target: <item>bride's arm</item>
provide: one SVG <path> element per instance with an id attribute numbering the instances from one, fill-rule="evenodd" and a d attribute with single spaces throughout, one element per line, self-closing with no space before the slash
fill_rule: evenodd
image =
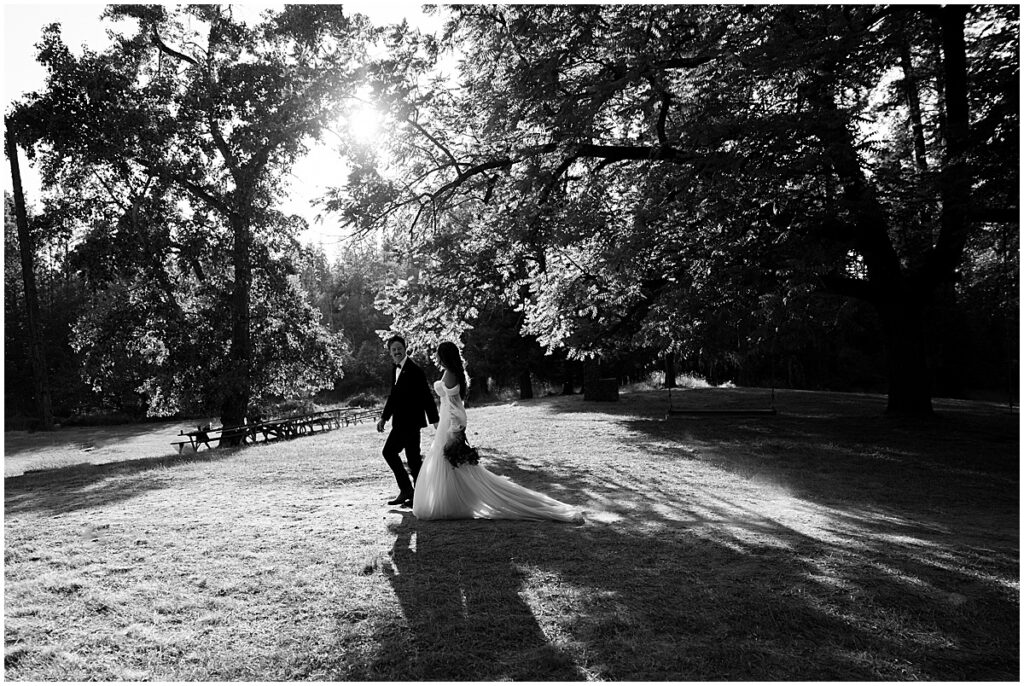
<path id="1" fill-rule="evenodd" d="M 450 418 L 449 433 L 447 439 L 447 444 L 457 439 L 458 433 L 466 430 L 466 416 L 460 405 L 450 401 Z M 459 380 L 457 376 L 449 370 L 445 370 L 442 380 L 442 385 L 444 390 L 449 396 L 449 401 L 453 399 L 459 392 Z"/>
<path id="2" fill-rule="evenodd" d="M 449 370 L 445 369 L 442 379 L 442 382 L 445 388 L 450 390 L 458 386 L 459 382 L 458 377 L 453 373 Z"/>

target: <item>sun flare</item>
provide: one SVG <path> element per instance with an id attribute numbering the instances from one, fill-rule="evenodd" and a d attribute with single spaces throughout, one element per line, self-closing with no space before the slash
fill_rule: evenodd
<path id="1" fill-rule="evenodd" d="M 348 117 L 348 131 L 356 141 L 363 144 L 370 144 L 376 141 L 382 130 L 382 113 L 372 106 L 366 105 L 354 110 Z"/>

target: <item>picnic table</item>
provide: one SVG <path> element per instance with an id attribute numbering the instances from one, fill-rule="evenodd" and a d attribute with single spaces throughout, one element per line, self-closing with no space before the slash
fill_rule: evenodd
<path id="1" fill-rule="evenodd" d="M 310 413 L 300 414 L 251 423 L 231 428 L 204 426 L 199 426 L 193 431 L 179 431 L 179 439 L 171 442 L 179 453 L 188 448 L 197 453 L 202 445 L 209 449 L 226 442 L 239 442 L 243 444 L 288 439 L 331 430 L 378 418 L 381 410 L 377 408 L 339 408 Z"/>

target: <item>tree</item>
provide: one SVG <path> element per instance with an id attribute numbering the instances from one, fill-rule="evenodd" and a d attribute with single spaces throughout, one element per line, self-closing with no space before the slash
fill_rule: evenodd
<path id="1" fill-rule="evenodd" d="M 229 341 L 223 363 L 203 370 L 215 374 L 221 419 L 227 427 L 244 422 L 264 357 L 253 345 L 261 323 L 253 323 L 253 293 L 261 288 L 256 272 L 270 270 L 281 253 L 274 246 L 278 230 L 294 231 L 295 225 L 273 208 L 290 165 L 340 112 L 359 79 L 359 34 L 366 24 L 346 17 L 339 6 L 289 6 L 279 12 L 267 12 L 254 25 L 237 18 L 232 6 L 198 5 L 176 10 L 156 5 L 110 6 L 105 16 L 136 23 L 133 34 L 119 37 L 108 53 L 72 57 L 53 26 L 45 35 L 39 58 L 49 70 L 48 90 L 32 97 L 18 111 L 30 141 L 40 145 L 54 168 L 70 158 L 76 173 L 107 193 L 107 203 L 121 210 L 116 222 L 127 241 L 139 247 L 138 257 L 149 256 L 148 277 L 156 290 L 145 305 L 160 303 L 160 293 L 182 287 L 189 270 L 207 291 L 208 326 L 218 333 L 222 322 L 228 322 Z M 168 327 L 179 330 L 188 323 L 175 317 L 180 304 L 167 296 Z M 223 276 L 200 260 L 204 254 L 231 270 Z M 177 253 L 182 263 L 170 278 L 165 255 Z M 231 297 L 222 300 L 215 292 L 225 286 Z M 206 342 L 207 349 L 217 349 L 213 339 Z M 147 235 L 159 241 L 147 246 Z"/>
<path id="2" fill-rule="evenodd" d="M 17 146 L 10 121 L 5 117 L 5 149 L 11 167 L 13 198 L 20 250 L 23 290 L 31 367 L 40 426 L 45 431 L 53 428 L 53 419 L 46 359 L 40 330 L 38 298 L 35 277 L 35 243 L 29 225 L 21 178 Z"/>
<path id="3" fill-rule="evenodd" d="M 1015 198 L 995 191 L 999 174 L 1016 173 L 1018 155 L 1005 144 L 1018 132 L 1015 97 L 1017 17 L 1009 7 L 767 6 L 549 6 L 537 7 L 468 6 L 456 8 L 447 33 L 465 54 L 458 90 L 418 82 L 400 70 L 377 89 L 405 128 L 390 156 L 402 172 L 365 167 L 332 206 L 361 227 L 406 225 L 426 243 L 438 232 L 455 232 L 494 249 L 512 269 L 491 271 L 492 281 L 520 284 L 502 296 L 526 313 L 525 329 L 550 349 L 563 347 L 576 357 L 644 346 L 691 354 L 696 339 L 732 337 L 741 351 L 773 323 L 793 296 L 814 288 L 825 297 L 862 299 L 876 311 L 888 354 L 889 413 L 916 415 L 931 412 L 928 325 L 936 299 L 957 280 L 968 238 L 986 221 L 1015 223 Z M 971 200 L 973 188 L 986 188 L 986 208 Z M 437 272 L 426 264 L 421 279 L 434 279 Z M 902 82 L 887 87 L 901 70 Z"/>
<path id="4" fill-rule="evenodd" d="M 356 239 L 344 244 L 332 263 L 321 248 L 309 248 L 303 251 L 300 279 L 310 305 L 318 309 L 329 330 L 344 336 L 347 350 L 343 363 L 345 375 L 335 381 L 333 392 L 339 398 L 363 390 L 383 391 L 390 387 L 390 363 L 383 345 L 382 333 L 391 330 L 392 318 L 376 307 L 387 282 L 396 272 L 398 265 L 392 258 L 386 245 L 379 247 L 372 242 Z"/>
<path id="5" fill-rule="evenodd" d="M 88 307 L 88 300 L 82 283 L 68 267 L 71 239 L 55 225 L 53 209 L 47 201 L 41 211 L 33 206 L 27 218 L 33 236 L 35 281 L 38 293 L 39 329 L 50 385 L 50 398 L 55 423 L 91 407 L 97 407 L 96 399 L 80 377 L 80 360 L 70 345 L 71 332 L 78 317 Z M 5 348 L 5 414 L 15 418 L 35 415 L 37 404 L 30 360 L 30 345 L 27 332 L 23 281 L 20 263 L 20 244 L 16 222 L 13 196 L 6 194 L 5 199 L 5 305 L 4 326 Z"/>

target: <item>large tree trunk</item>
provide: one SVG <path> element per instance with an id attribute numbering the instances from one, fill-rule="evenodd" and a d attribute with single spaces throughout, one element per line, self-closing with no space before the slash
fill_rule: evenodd
<path id="1" fill-rule="evenodd" d="M 952 280 L 962 259 L 970 222 L 970 199 L 971 175 L 967 160 L 969 149 L 969 108 L 964 28 L 967 6 L 945 6 L 937 10 L 942 56 L 942 89 L 945 99 L 945 153 L 940 177 L 941 209 L 941 229 L 933 249 L 928 254 L 923 270 L 912 277 L 917 296 L 879 304 L 887 340 L 889 395 L 887 414 L 911 416 L 930 415 L 933 410 L 931 400 L 932 390 L 926 329 L 927 302 Z"/>
<path id="2" fill-rule="evenodd" d="M 52 429 L 54 424 L 46 360 L 41 338 L 39 319 L 38 297 L 34 272 L 34 243 L 28 224 L 26 207 L 21 178 L 17 147 L 9 122 L 5 118 L 5 144 L 11 167 L 16 220 L 18 230 L 27 319 L 28 339 L 35 394 L 39 416 L 39 428 L 46 430 Z"/>
<path id="3" fill-rule="evenodd" d="M 221 420 L 224 427 L 236 427 L 244 424 L 251 394 L 250 381 L 251 337 L 250 329 L 251 253 L 251 229 L 249 217 L 235 215 L 231 220 L 234 241 L 233 252 L 234 281 L 232 291 L 231 307 L 232 335 L 227 376 L 225 380 L 224 397 L 221 413 Z M 241 438 L 226 441 L 231 445 L 237 445 Z"/>
<path id="4" fill-rule="evenodd" d="M 665 377 L 664 384 L 665 388 L 675 388 L 677 385 L 676 377 L 675 354 L 671 352 L 665 353 L 664 362 L 664 373 Z"/>
<path id="5" fill-rule="evenodd" d="M 951 280 L 961 263 L 970 225 L 970 204 L 972 176 L 968 160 L 970 151 L 969 128 L 969 103 L 964 24 L 967 6 L 945 6 L 939 9 L 943 60 L 943 82 L 946 106 L 946 142 L 943 168 L 940 175 L 940 191 L 942 202 L 940 235 L 928 257 L 926 275 L 937 287 Z"/>
<path id="6" fill-rule="evenodd" d="M 889 219 L 861 165 L 849 124 L 837 106 L 834 93 L 823 86 L 813 93 L 821 108 L 826 144 L 848 207 L 854 208 L 854 246 L 867 265 L 868 279 L 835 279 L 833 283 L 846 282 L 836 292 L 874 302 L 880 314 L 886 334 L 889 386 L 888 414 L 928 416 L 932 413 L 929 364 L 924 323 L 927 304 L 941 286 L 952 279 L 963 255 L 968 223 L 967 205 L 970 183 L 966 161 L 968 116 L 966 82 L 966 65 L 963 36 L 965 7 L 955 6 L 938 9 L 943 56 L 943 89 L 945 93 L 948 137 L 940 184 L 942 196 L 942 218 L 939 236 L 921 268 L 909 268 L 902 264 L 889 234 Z"/>
<path id="7" fill-rule="evenodd" d="M 489 393 L 489 378 L 485 375 L 480 375 L 482 376 L 473 377 L 470 386 L 468 399 L 471 401 L 476 401 L 487 396 Z"/>
<path id="8" fill-rule="evenodd" d="M 561 393 L 563 395 L 573 395 L 575 391 L 574 367 L 572 361 L 567 359 L 563 362 L 562 367 L 563 387 Z"/>
<path id="9" fill-rule="evenodd" d="M 903 303 L 880 306 L 883 328 L 885 332 L 889 386 L 886 414 L 893 416 L 927 416 L 932 414 L 932 394 L 928 344 L 925 323 L 925 310 L 921 304 Z"/>
<path id="10" fill-rule="evenodd" d="M 520 399 L 532 399 L 534 396 L 530 371 L 528 370 L 522 372 L 519 376 Z"/>
<path id="11" fill-rule="evenodd" d="M 915 162 L 919 171 L 924 172 L 928 170 L 927 155 L 922 114 L 916 73 L 913 66 L 909 41 L 904 34 L 900 36 L 899 53 L 901 68 L 904 74 L 903 86 L 910 116 L 914 146 L 914 154 Z"/>
<path id="12" fill-rule="evenodd" d="M 937 11 L 943 60 L 942 83 L 945 97 L 946 139 L 944 162 L 940 175 L 941 211 L 941 229 L 933 249 L 929 252 L 923 270 L 913 277 L 913 289 L 919 296 L 898 297 L 897 302 L 881 302 L 879 306 L 887 339 L 888 371 L 890 380 L 888 414 L 919 416 L 932 414 L 932 392 L 925 322 L 927 302 L 952 280 L 962 259 L 970 222 L 970 197 L 971 177 L 967 159 L 969 151 L 969 110 L 964 25 L 967 10 L 966 6 L 944 6 Z"/>
<path id="13" fill-rule="evenodd" d="M 599 384 L 600 374 L 600 368 L 599 361 L 595 359 L 588 359 L 583 362 L 583 373 L 582 392 L 585 398 L 589 395 L 596 391 Z"/>

